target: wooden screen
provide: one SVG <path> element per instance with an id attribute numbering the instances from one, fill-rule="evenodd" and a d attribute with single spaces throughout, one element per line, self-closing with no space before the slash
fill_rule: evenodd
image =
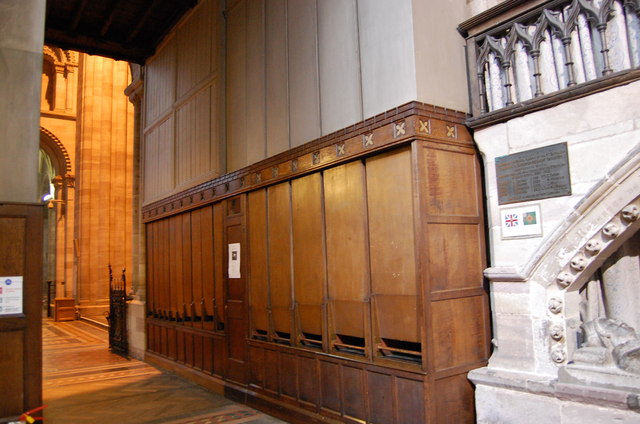
<path id="1" fill-rule="evenodd" d="M 149 359 L 165 359 L 210 376 L 238 399 L 254 399 L 258 406 L 270 405 L 296 423 L 307 413 L 345 422 L 425 423 L 473 421 L 473 388 L 464 375 L 488 359 L 488 304 L 482 276 L 485 260 L 479 162 L 472 146 L 414 140 L 391 149 L 248 190 L 231 198 L 148 223 L 147 227 Z M 231 243 L 241 244 L 241 277 L 229 279 L 227 247 Z"/>
<path id="2" fill-rule="evenodd" d="M 0 276 L 5 277 L 0 283 L 0 287 L 6 286 L 7 277 L 22 277 L 22 312 L 13 314 L 0 313 L 0 373 L 3 389 L 0 398 L 0 418 L 15 416 L 42 405 L 42 344 L 41 311 L 42 239 L 43 220 L 42 215 L 42 205 L 13 204 L 0 204 Z"/>

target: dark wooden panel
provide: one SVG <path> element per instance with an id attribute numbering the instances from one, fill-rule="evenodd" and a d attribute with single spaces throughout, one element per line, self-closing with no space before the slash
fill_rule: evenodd
<path id="1" fill-rule="evenodd" d="M 228 347 L 226 365 L 226 377 L 241 384 L 246 383 L 248 372 L 246 361 L 247 319 L 247 312 L 245 303 L 246 279 L 246 268 L 242 252 L 246 250 L 244 231 L 245 231 L 243 216 L 244 208 L 244 198 L 236 198 L 226 202 L 226 209 L 228 215 L 225 219 L 225 239 L 227 244 L 240 243 L 240 278 L 230 278 L 227 274 L 225 287 L 227 312 L 226 316 L 227 340 Z M 228 264 L 228 250 L 224 255 L 224 263 Z"/>
<path id="2" fill-rule="evenodd" d="M 266 202 L 266 190 L 258 190 L 250 193 L 247 197 L 248 204 L 247 208 L 248 222 L 249 265 L 250 273 L 250 297 L 252 336 L 266 340 L 269 327 L 268 304 L 268 281 L 267 258 L 267 225 Z"/>
<path id="3" fill-rule="evenodd" d="M 25 259 L 24 254 L 25 250 L 26 220 L 24 217 L 14 217 L 0 216 L 0 233 L 3 237 L 0 237 L 0 251 L 3 255 L 0 265 L 0 275 L 5 276 L 23 276 L 25 269 Z"/>
<path id="4" fill-rule="evenodd" d="M 147 315 L 153 314 L 155 311 L 155 268 L 157 264 L 155 256 L 155 229 L 156 223 L 154 222 L 145 225 L 146 249 L 146 262 L 147 266 L 146 277 L 146 307 Z M 148 341 L 147 346 L 151 346 L 149 333 L 147 333 L 147 337 Z"/>
<path id="5" fill-rule="evenodd" d="M 203 369 L 204 358 L 203 357 L 204 352 L 203 351 L 203 344 L 204 346 L 203 335 L 195 334 L 193 339 L 194 361 L 194 367 L 201 370 Z"/>
<path id="6" fill-rule="evenodd" d="M 185 325 L 192 325 L 192 321 L 191 304 L 193 300 L 192 281 L 192 244 L 191 213 L 186 213 L 182 215 L 183 242 L 182 246 L 183 278 L 183 299 L 182 312 Z"/>
<path id="7" fill-rule="evenodd" d="M 160 353 L 164 356 L 168 356 L 168 328 L 163 326 L 161 327 L 160 328 Z"/>
<path id="8" fill-rule="evenodd" d="M 169 220 L 162 220 L 162 230 L 161 251 L 162 257 L 161 282 L 162 284 L 160 290 L 162 302 L 162 311 L 164 319 L 169 317 L 171 305 L 171 301 L 170 297 L 171 295 L 170 256 L 170 243 Z M 165 347 L 166 349 L 166 342 Z"/>
<path id="9" fill-rule="evenodd" d="M 398 403 L 397 408 L 398 423 L 405 424 L 425 424 L 426 406 L 425 398 L 424 381 L 420 381 L 397 377 L 396 380 L 396 386 Z M 448 423 L 457 423 L 457 420 L 452 420 Z"/>
<path id="10" fill-rule="evenodd" d="M 479 172 L 477 159 L 473 153 L 466 149 L 459 149 L 444 150 L 425 148 L 423 154 L 425 166 L 423 180 L 427 187 L 425 199 L 427 207 L 427 214 L 432 215 L 461 216 L 476 216 L 480 215 L 479 194 Z"/>
<path id="11" fill-rule="evenodd" d="M 175 360 L 177 357 L 177 347 L 176 332 L 175 328 L 172 327 L 168 329 L 168 350 L 167 355 L 170 359 Z"/>
<path id="12" fill-rule="evenodd" d="M 318 405 L 320 401 L 320 393 L 318 389 L 318 385 L 319 381 L 317 361 L 312 358 L 302 356 L 298 357 L 299 387 L 299 397 L 301 401 L 306 402 L 314 406 Z"/>
<path id="13" fill-rule="evenodd" d="M 24 331 L 0 331 L 0 353 L 2 354 L 0 362 L 0 374 L 2 377 L 2 385 L 5 389 L 0 397 L 0 417 L 16 416 L 24 412 L 24 405 L 23 398 L 25 389 L 24 380 Z M 4 273 L 1 275 L 15 275 L 16 267 L 21 265 L 22 260 L 13 256 L 8 264 L 4 264 L 2 271 L 13 270 L 13 273 Z M 6 219 L 0 219 L 0 222 L 7 223 Z M 0 224 L 0 229 L 4 230 L 2 224 Z"/>
<path id="14" fill-rule="evenodd" d="M 428 276 L 432 291 L 448 290 L 466 288 L 481 287 L 483 283 L 483 254 L 484 244 L 480 237 L 480 228 L 478 224 L 429 224 L 426 231 L 428 235 L 427 244 L 429 261 Z"/>
<path id="15" fill-rule="evenodd" d="M 344 414 L 350 417 L 361 420 L 366 420 L 366 403 L 365 401 L 366 393 L 364 381 L 364 372 L 362 369 L 348 366 L 342 366 L 343 403 L 344 407 Z"/>
<path id="16" fill-rule="evenodd" d="M 272 324 L 277 336 L 283 341 L 290 340 L 292 319 L 291 312 L 292 293 L 291 276 L 291 221 L 290 186 L 289 182 L 269 187 L 267 191 L 268 213 L 268 247 L 269 269 L 269 295 L 272 317 Z"/>
<path id="17" fill-rule="evenodd" d="M 260 387 L 264 387 L 265 375 L 265 370 L 264 349 L 250 345 L 249 350 L 249 361 L 250 365 L 249 376 L 249 383 L 256 386 Z"/>
<path id="18" fill-rule="evenodd" d="M 221 377 L 225 375 L 225 362 L 227 357 L 226 350 L 226 338 L 215 338 L 214 341 L 214 345 L 213 370 L 214 374 Z"/>
<path id="19" fill-rule="evenodd" d="M 341 397 L 342 397 L 340 380 L 340 366 L 336 363 L 320 360 L 320 380 L 321 402 L 321 407 L 329 410 L 337 414 L 341 414 Z"/>
<path id="20" fill-rule="evenodd" d="M 322 338 L 323 330 L 323 323 L 322 308 L 325 294 L 326 276 L 324 244 L 324 232 L 322 178 L 319 172 L 306 177 L 294 180 L 291 182 L 292 196 L 293 249 L 294 288 L 298 327 L 302 337 L 306 339 L 305 345 L 318 345 L 318 337 Z M 321 338 L 318 347 L 322 347 Z"/>
<path id="21" fill-rule="evenodd" d="M 186 362 L 186 355 L 185 336 L 185 332 L 181 330 L 177 331 L 176 339 L 177 355 L 176 353 L 177 359 L 177 361 L 184 363 Z"/>
<path id="22" fill-rule="evenodd" d="M 191 262 L 192 280 L 192 296 L 190 310 L 193 320 L 193 327 L 202 328 L 202 319 L 200 307 L 200 303 L 203 298 L 203 275 L 202 270 L 203 256 L 202 243 L 206 240 L 206 236 L 203 232 L 203 228 L 202 224 L 203 218 L 203 209 L 198 209 L 191 212 L 191 254 L 192 258 Z"/>
<path id="23" fill-rule="evenodd" d="M 279 354 L 279 362 L 278 366 L 280 386 L 280 390 L 282 394 L 296 399 L 298 396 L 297 384 L 298 374 L 296 355 L 287 353 L 281 352 Z"/>
<path id="24" fill-rule="evenodd" d="M 432 302 L 432 330 L 434 337 L 432 342 L 434 350 L 434 364 L 437 371 L 457 366 L 474 363 L 481 360 L 487 359 L 485 327 L 485 313 L 484 308 L 485 302 L 483 296 L 470 297 Z"/>
<path id="25" fill-rule="evenodd" d="M 171 219 L 171 274 L 171 282 L 172 298 L 171 307 L 172 317 L 177 320 L 179 316 L 181 316 L 183 301 L 183 284 L 184 286 L 183 274 L 182 249 L 183 241 L 182 216 L 176 216 Z"/>
<path id="26" fill-rule="evenodd" d="M 213 206 L 214 234 L 213 233 L 214 251 L 214 256 L 215 296 L 216 321 L 218 325 L 217 330 L 224 331 L 224 271 L 224 254 L 225 250 L 224 241 L 224 205 L 220 203 Z"/>
<path id="27" fill-rule="evenodd" d="M 213 208 L 210 206 L 202 209 L 201 216 L 201 229 L 202 233 L 201 246 L 202 253 L 201 258 L 202 263 L 201 267 L 202 271 L 202 298 L 199 302 L 199 313 L 203 320 L 203 328 L 210 330 L 214 330 L 214 324 L 213 320 L 214 312 L 215 283 L 214 270 L 214 247 Z"/>
<path id="28" fill-rule="evenodd" d="M 375 372 L 368 372 L 367 377 L 369 399 L 370 423 L 379 424 L 387 424 L 395 422 L 393 415 L 393 409 L 394 385 L 392 376 Z"/>
<path id="29" fill-rule="evenodd" d="M 185 338 L 184 342 L 185 346 L 185 364 L 190 366 L 194 366 L 194 333 L 185 332 L 184 338 Z"/>
<path id="30" fill-rule="evenodd" d="M 440 424 L 459 423 L 475 423 L 475 414 L 474 391 L 472 384 L 467 378 L 466 373 L 435 381 L 434 389 L 435 397 L 436 417 L 437 415 L 436 423 Z"/>
<path id="31" fill-rule="evenodd" d="M 265 349 L 265 358 L 264 365 L 265 369 L 264 380 L 264 385 L 265 389 L 271 391 L 275 393 L 279 393 L 280 389 L 279 372 L 279 356 L 277 351 L 269 349 Z"/>
<path id="32" fill-rule="evenodd" d="M 203 339 L 203 364 L 202 369 L 207 373 L 213 373 L 214 368 L 213 365 L 213 360 L 214 353 L 213 348 L 214 340 L 212 336 L 207 335 Z"/>

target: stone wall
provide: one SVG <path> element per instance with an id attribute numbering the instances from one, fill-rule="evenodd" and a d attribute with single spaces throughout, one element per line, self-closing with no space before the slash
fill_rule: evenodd
<path id="1" fill-rule="evenodd" d="M 567 365 L 578 346 L 577 334 L 580 321 L 578 290 L 611 253 L 638 230 L 637 220 L 623 217 L 622 211 L 637 204 L 640 191 L 640 82 L 634 82 L 477 130 L 474 137 L 485 160 L 488 220 L 489 224 L 491 267 L 484 272 L 490 281 L 494 323 L 494 351 L 488 367 L 471 372 L 470 376 L 477 386 L 476 400 L 479 422 L 583 422 L 589 416 L 589 422 L 637 422 L 639 417 L 633 406 L 638 393 L 627 388 L 599 387 L 595 384 L 568 383 L 557 377 Z M 495 164 L 497 157 L 558 143 L 567 143 L 572 195 L 499 206 Z M 542 224 L 542 235 L 528 238 L 504 238 L 500 209 L 539 204 Z M 590 242 L 599 245 L 597 251 L 589 251 Z M 584 262 L 572 266 L 577 257 Z M 637 377 L 631 377 L 632 381 L 640 382 Z"/>

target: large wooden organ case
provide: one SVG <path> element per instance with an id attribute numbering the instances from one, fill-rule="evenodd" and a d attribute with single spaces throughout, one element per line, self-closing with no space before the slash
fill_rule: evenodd
<path id="1" fill-rule="evenodd" d="M 147 360 L 241 401 L 293 422 L 448 423 L 475 422 L 473 388 L 465 373 L 485 364 L 489 354 L 490 327 L 487 295 L 481 275 L 486 263 L 480 163 L 462 114 L 414 102 L 277 156 L 148 206 L 143 209 L 147 238 Z M 239 263 L 239 274 L 232 268 Z"/>

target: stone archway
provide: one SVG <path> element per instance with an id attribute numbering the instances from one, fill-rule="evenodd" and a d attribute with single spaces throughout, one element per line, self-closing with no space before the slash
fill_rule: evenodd
<path id="1" fill-rule="evenodd" d="M 75 264 L 73 258 L 74 198 L 75 180 L 71 158 L 65 146 L 57 136 L 42 126 L 40 132 L 40 148 L 50 157 L 55 173 L 51 182 L 54 186 L 53 198 L 45 200 L 48 205 L 48 220 L 47 224 L 49 237 L 47 258 L 49 263 L 48 267 L 52 270 L 46 280 L 53 281 L 55 285 L 55 292 L 57 297 L 66 297 L 72 295 Z"/>

